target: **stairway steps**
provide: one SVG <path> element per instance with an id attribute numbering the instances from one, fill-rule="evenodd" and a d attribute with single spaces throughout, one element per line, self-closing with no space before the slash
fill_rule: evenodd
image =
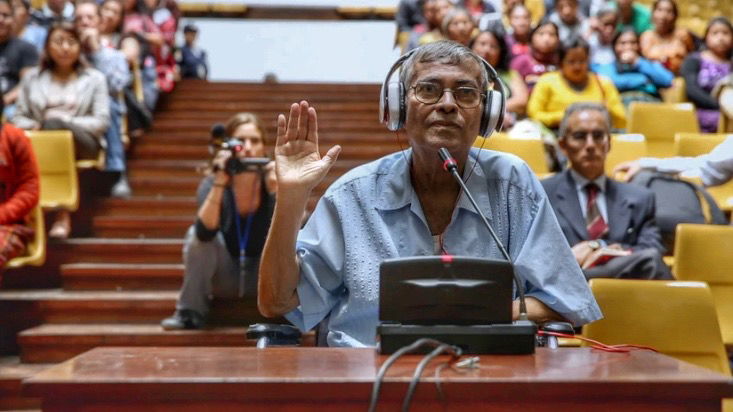
<path id="1" fill-rule="evenodd" d="M 201 160 L 209 158 L 210 154 L 206 145 L 187 146 L 185 145 L 170 147 L 169 145 L 147 144 L 142 146 L 135 146 L 132 151 L 135 157 L 143 159 L 177 158 L 188 160 Z M 399 146 L 397 142 L 389 146 L 376 144 L 360 146 L 355 146 L 340 142 L 342 146 L 342 152 L 338 157 L 351 160 L 360 160 L 364 161 L 373 160 L 391 153 L 398 151 Z M 324 143 L 320 149 L 323 155 L 330 145 Z"/>
<path id="2" fill-rule="evenodd" d="M 100 324 L 44 324 L 19 333 L 18 338 L 21 349 L 20 359 L 25 363 L 41 363 L 62 362 L 96 347 L 107 346 L 253 346 L 254 342 L 248 341 L 245 336 L 246 327 L 218 327 L 200 330 L 165 331 L 159 324 L 130 324 L 122 325 Z"/>
<path id="3" fill-rule="evenodd" d="M 194 223 L 195 217 L 195 213 L 190 215 L 180 216 L 98 216 L 93 218 L 93 232 L 95 236 L 100 237 L 133 238 L 143 237 L 144 238 L 183 238 L 188 228 Z"/>
<path id="4" fill-rule="evenodd" d="M 57 248 L 66 258 L 64 263 L 77 263 L 81 262 L 94 263 L 180 263 L 183 243 L 183 239 L 125 239 L 86 238 L 82 239 L 70 239 L 50 247 Z"/>
<path id="5" fill-rule="evenodd" d="M 222 123 L 241 110 L 218 110 L 215 106 L 210 110 L 205 111 L 195 110 L 180 110 L 167 112 L 165 111 L 157 113 L 151 130 L 156 131 L 165 127 L 175 129 L 177 125 L 182 129 L 200 130 L 207 133 L 215 123 Z M 376 131 L 381 130 L 386 133 L 386 128 L 380 123 L 377 111 L 350 112 L 318 111 L 318 125 L 336 130 L 352 128 L 367 127 Z M 289 105 L 283 105 L 283 109 L 274 111 L 260 109 L 256 104 L 251 106 L 250 112 L 256 114 L 268 131 L 276 129 L 276 121 L 278 114 L 288 114 Z"/>
<path id="6" fill-rule="evenodd" d="M 384 145 L 397 144 L 396 137 L 392 134 L 380 132 L 342 131 L 325 131 L 319 133 L 319 143 L 326 145 L 338 144 L 359 146 L 363 145 L 386 144 Z M 164 144 L 172 146 L 186 145 L 187 146 L 198 146 L 207 145 L 210 139 L 210 135 L 201 133 L 195 130 L 178 130 L 176 131 L 152 131 L 143 138 L 136 142 L 136 146 L 156 145 L 160 145 Z M 272 137 L 272 146 L 274 146 L 275 131 L 274 130 L 268 135 Z"/>
<path id="7" fill-rule="evenodd" d="M 147 196 L 134 196 L 126 199 L 108 198 L 101 200 L 95 214 L 98 216 L 125 216 L 129 215 L 140 216 L 188 216 L 192 222 L 197 210 L 197 204 L 195 196 L 171 196 L 167 197 Z"/>
<path id="8" fill-rule="evenodd" d="M 139 264 L 105 263 L 76 263 L 61 265 L 61 272 L 64 290 L 178 290 L 182 284 L 184 268 L 183 264 L 151 264 L 147 263 Z"/>
<path id="9" fill-rule="evenodd" d="M 30 364 L 21 363 L 19 356 L 8 356 L 6 357 L 0 357 L 0 410 L 8 411 L 13 410 L 18 410 L 41 409 L 41 403 L 40 399 L 24 397 L 22 393 L 22 381 L 54 365 L 52 363 Z"/>
<path id="10" fill-rule="evenodd" d="M 178 83 L 174 92 L 177 97 L 177 93 L 197 92 L 196 96 L 207 95 L 217 95 L 222 92 L 229 92 L 247 90 L 259 90 L 267 93 L 276 95 L 283 91 L 319 91 L 333 93 L 340 93 L 349 94 L 359 92 L 366 92 L 370 91 L 379 92 L 381 85 L 377 84 L 351 83 L 266 83 L 254 82 L 250 83 L 232 82 L 210 82 L 202 80 L 187 79 Z"/>

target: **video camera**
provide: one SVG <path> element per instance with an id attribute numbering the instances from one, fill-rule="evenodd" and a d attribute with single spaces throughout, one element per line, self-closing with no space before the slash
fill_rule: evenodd
<path id="1" fill-rule="evenodd" d="M 233 176 L 248 171 L 259 171 L 270 162 L 270 159 L 265 157 L 259 158 L 250 157 L 246 158 L 239 158 L 238 153 L 244 150 L 244 142 L 238 139 L 227 137 L 224 126 L 220 124 L 217 124 L 212 127 L 211 134 L 211 140 L 209 145 L 211 154 L 214 155 L 221 150 L 229 150 L 231 155 L 224 165 L 224 170 L 228 175 Z M 214 171 L 218 171 L 217 165 L 214 165 Z"/>

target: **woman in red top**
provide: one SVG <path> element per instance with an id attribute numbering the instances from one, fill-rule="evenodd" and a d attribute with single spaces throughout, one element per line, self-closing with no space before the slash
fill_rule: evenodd
<path id="1" fill-rule="evenodd" d="M 33 231 L 25 226 L 29 215 L 38 202 L 39 198 L 39 174 L 36 159 L 30 142 L 22 130 L 8 124 L 3 124 L 0 133 L 0 269 L 4 266 L 7 261 L 23 252 L 27 243 L 33 235 Z"/>

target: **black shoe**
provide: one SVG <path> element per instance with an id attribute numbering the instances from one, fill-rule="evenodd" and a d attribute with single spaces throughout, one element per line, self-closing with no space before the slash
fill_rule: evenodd
<path id="1" fill-rule="evenodd" d="M 201 329 L 204 325 L 204 318 L 201 314 L 194 310 L 188 309 L 178 309 L 172 316 L 161 321 L 162 329 L 169 330 L 197 329 Z"/>

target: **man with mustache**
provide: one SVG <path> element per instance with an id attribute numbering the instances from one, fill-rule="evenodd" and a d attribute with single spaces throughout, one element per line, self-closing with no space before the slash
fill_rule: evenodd
<path id="1" fill-rule="evenodd" d="M 567 108 L 559 130 L 559 146 L 569 160 L 570 168 L 542 182 L 563 231 L 586 278 L 603 277 L 653 279 L 673 279 L 668 267 L 663 262 L 661 256 L 664 252 L 659 229 L 655 222 L 655 203 L 653 193 L 647 189 L 613 180 L 604 175 L 605 160 L 610 148 L 610 115 L 604 106 L 596 103 L 576 103 Z"/>
<path id="2" fill-rule="evenodd" d="M 437 150 L 445 146 L 455 158 L 462 177 L 514 261 L 516 273 L 526 290 L 528 318 L 537 322 L 564 318 L 577 326 L 600 319 L 601 313 L 562 235 L 543 189 L 527 165 L 514 156 L 471 148 L 484 121 L 500 114 L 493 111 L 484 119 L 489 77 L 481 59 L 465 46 L 444 40 L 426 45 L 404 57 L 399 74 L 400 117 L 391 112 L 385 122 L 411 147 L 354 169 L 330 186 L 304 228 L 299 233 L 300 219 L 312 189 L 322 180 L 342 150 L 337 144 L 320 157 L 316 110 L 305 101 L 291 105 L 289 118 L 279 115 L 276 149 L 277 202 L 261 262 L 259 288 L 259 310 L 266 316 L 284 315 L 302 330 L 309 330 L 328 316 L 328 346 L 375 346 L 379 299 L 379 264 L 386 258 L 447 254 L 502 259 L 499 249 L 456 181 L 444 169 Z M 518 301 L 513 304 L 513 318 L 518 319 Z M 402 125 L 391 123 L 396 116 L 405 120 Z"/>

